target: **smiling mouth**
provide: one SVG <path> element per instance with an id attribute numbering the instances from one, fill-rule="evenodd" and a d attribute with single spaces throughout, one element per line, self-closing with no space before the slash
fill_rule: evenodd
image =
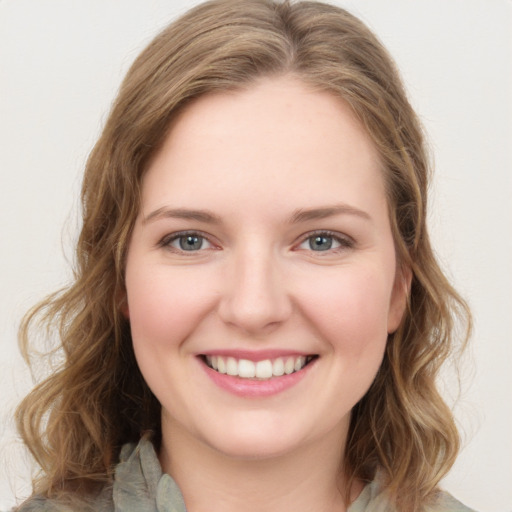
<path id="1" fill-rule="evenodd" d="M 225 374 L 243 379 L 264 380 L 269 380 L 273 378 L 292 374 L 300 371 L 318 357 L 317 355 L 299 356 L 289 356 L 263 360 L 255 362 L 250 360 L 216 355 L 202 355 L 201 358 L 206 365 L 213 370 L 221 374 Z"/>

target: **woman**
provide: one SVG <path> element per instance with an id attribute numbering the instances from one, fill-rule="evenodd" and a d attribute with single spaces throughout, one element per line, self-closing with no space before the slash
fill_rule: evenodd
<path id="1" fill-rule="evenodd" d="M 59 329 L 66 363 L 27 397 L 17 413 L 20 432 L 43 471 L 30 498 L 19 510 L 226 510 L 468 510 L 437 487 L 458 451 L 458 437 L 452 416 L 433 382 L 440 366 L 452 351 L 454 320 L 470 318 L 465 305 L 443 276 L 433 255 L 425 226 L 428 168 L 421 130 L 389 55 L 364 25 L 345 11 L 322 3 L 214 0 L 192 10 L 161 33 L 137 59 L 125 79 L 104 130 L 87 163 L 82 192 L 83 226 L 78 244 L 76 280 L 69 289 L 48 299 L 27 317 L 21 335 L 27 348 L 30 327 L 38 316 Z"/>

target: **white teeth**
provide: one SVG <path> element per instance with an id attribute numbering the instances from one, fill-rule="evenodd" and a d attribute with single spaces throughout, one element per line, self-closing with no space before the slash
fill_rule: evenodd
<path id="1" fill-rule="evenodd" d="M 226 373 L 229 375 L 234 376 L 238 375 L 238 365 L 237 361 L 233 358 L 232 357 L 228 357 L 226 363 Z"/>
<path id="2" fill-rule="evenodd" d="M 245 378 L 254 378 L 256 375 L 256 366 L 254 362 L 247 360 L 241 359 L 238 363 L 238 376 Z"/>
<path id="3" fill-rule="evenodd" d="M 217 357 L 217 361 L 218 367 L 217 371 L 222 374 L 225 374 L 226 372 L 226 364 L 224 358 L 220 357 Z"/>
<path id="4" fill-rule="evenodd" d="M 289 357 L 286 361 L 284 365 L 284 370 L 285 374 L 292 374 L 295 369 L 295 358 Z"/>
<path id="5" fill-rule="evenodd" d="M 274 376 L 282 376 L 284 373 L 284 362 L 282 358 L 277 358 L 273 363 L 272 372 Z"/>
<path id="6" fill-rule="evenodd" d="M 269 379 L 271 378 L 273 374 L 273 370 L 272 363 L 270 360 L 265 360 L 257 362 L 256 367 L 256 377 L 260 379 Z"/>
<path id="7" fill-rule="evenodd" d="M 299 356 L 295 361 L 294 365 L 294 369 L 295 371 L 299 371 L 305 364 L 306 358 L 303 356 Z"/>
<path id="8" fill-rule="evenodd" d="M 255 362 L 249 360 L 243 359 L 238 360 L 233 357 L 215 356 L 206 356 L 205 358 L 207 365 L 222 374 L 227 374 L 231 376 L 237 376 L 242 378 L 267 380 L 273 377 L 278 377 L 291 374 L 302 369 L 307 363 L 311 361 L 312 357 L 298 356 L 292 356 L 284 358 L 280 357 L 273 360 L 268 359 Z"/>

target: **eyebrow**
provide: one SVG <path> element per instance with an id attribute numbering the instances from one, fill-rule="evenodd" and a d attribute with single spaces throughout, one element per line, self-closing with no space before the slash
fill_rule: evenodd
<path id="1" fill-rule="evenodd" d="M 294 224 L 314 220 L 319 220 L 338 215 L 351 215 L 359 217 L 366 220 L 371 220 L 371 216 L 367 212 L 346 204 L 337 204 L 337 205 L 306 209 L 299 209 L 294 212 L 290 218 L 289 223 Z M 182 208 L 172 208 L 162 207 L 147 215 L 143 220 L 143 224 L 160 219 L 169 218 L 192 220 L 217 225 L 222 223 L 220 217 L 207 210 L 194 210 Z"/>
<path id="2" fill-rule="evenodd" d="M 181 208 L 172 209 L 164 207 L 162 207 L 148 214 L 143 220 L 143 224 L 160 219 L 168 218 L 172 218 L 189 220 L 193 220 L 210 224 L 221 224 L 221 218 L 207 210 L 193 210 Z"/>
<path id="3" fill-rule="evenodd" d="M 290 219 L 290 223 L 292 224 L 314 220 L 324 219 L 330 217 L 338 215 L 350 215 L 359 217 L 365 220 L 372 220 L 370 215 L 366 212 L 355 207 L 345 204 L 337 204 L 335 205 L 317 208 L 305 209 L 299 209 L 294 212 Z"/>

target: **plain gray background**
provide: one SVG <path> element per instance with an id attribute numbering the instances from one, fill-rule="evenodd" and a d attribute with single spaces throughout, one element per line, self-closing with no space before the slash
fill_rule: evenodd
<path id="1" fill-rule="evenodd" d="M 512 8 L 511 0 L 354 0 L 335 2 L 363 18 L 378 35 L 396 59 L 413 102 L 426 127 L 436 162 L 436 175 L 432 190 L 430 225 L 434 243 L 444 267 L 473 309 L 476 323 L 471 350 L 463 365 L 463 393 L 455 408 L 467 444 L 444 486 L 464 503 L 483 512 L 512 511 L 512 373 L 509 369 L 512 356 Z M 29 465 L 11 426 L 12 409 L 32 384 L 17 352 L 16 329 L 23 312 L 38 299 L 66 282 L 78 221 L 78 193 L 84 161 L 99 132 L 123 74 L 143 46 L 170 20 L 197 2 L 179 0 L 0 0 L 0 220 L 1 260 L 0 315 L 1 341 L 0 364 L 0 508 L 6 508 L 28 493 Z M 447 397 L 453 397 L 455 378 L 448 372 L 445 386 Z"/>

